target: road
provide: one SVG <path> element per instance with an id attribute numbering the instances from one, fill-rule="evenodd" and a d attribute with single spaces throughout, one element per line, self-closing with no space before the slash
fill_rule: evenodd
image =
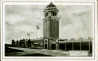
<path id="1" fill-rule="evenodd" d="M 39 54 L 41 54 L 53 56 L 68 56 L 69 54 L 69 52 L 67 51 L 58 50 L 54 50 L 42 49 L 36 49 L 24 48 L 12 47 L 9 48 L 14 49 L 25 51 L 23 52 L 18 52 L 18 55 L 25 55 L 36 54 L 34 53 Z"/>

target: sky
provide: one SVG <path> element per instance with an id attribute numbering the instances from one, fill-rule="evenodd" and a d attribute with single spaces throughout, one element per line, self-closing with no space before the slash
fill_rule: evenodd
<path id="1" fill-rule="evenodd" d="M 43 26 L 44 12 L 43 12 L 46 7 L 45 5 L 6 5 L 5 8 L 5 37 L 6 43 L 11 43 L 12 38 L 13 39 L 18 40 L 25 37 L 26 38 L 30 38 L 25 34 L 30 33 L 30 35 L 29 35 L 31 39 L 39 39 L 43 37 Z M 59 20 L 59 28 L 60 26 L 59 30 L 60 30 L 59 34 L 59 38 L 63 39 L 67 39 L 65 38 L 69 39 L 73 38 L 77 39 L 81 37 L 84 38 L 86 38 L 91 37 L 92 33 L 91 28 L 92 30 L 92 25 L 91 20 L 92 22 L 91 18 L 92 20 L 91 14 L 92 16 L 91 6 L 87 5 L 57 5 L 57 7 L 59 10 L 58 14 Z"/>

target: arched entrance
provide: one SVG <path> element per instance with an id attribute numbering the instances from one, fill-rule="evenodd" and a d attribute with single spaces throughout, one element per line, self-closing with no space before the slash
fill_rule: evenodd
<path id="1" fill-rule="evenodd" d="M 48 39 L 45 39 L 43 45 L 44 43 L 44 48 L 47 49 L 48 49 Z"/>

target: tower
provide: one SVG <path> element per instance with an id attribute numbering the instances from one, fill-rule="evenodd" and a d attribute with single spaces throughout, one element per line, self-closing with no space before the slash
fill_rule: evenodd
<path id="1" fill-rule="evenodd" d="M 58 10 L 55 5 L 51 2 L 46 8 L 44 11 L 44 17 L 45 15 L 44 21 L 43 25 L 44 23 L 43 27 L 44 25 L 43 29 L 44 28 L 43 32 L 44 30 L 44 38 L 47 39 L 55 39 L 55 40 L 59 38 L 59 23 L 57 15 L 58 14 Z"/>
<path id="2" fill-rule="evenodd" d="M 44 15 L 45 19 L 44 17 L 43 27 L 44 39 L 48 39 L 50 41 L 47 41 L 46 43 L 45 47 L 46 46 L 50 47 L 51 45 L 56 43 L 56 41 L 59 37 L 59 23 L 58 19 L 59 21 L 57 14 L 58 16 L 58 10 L 55 5 L 51 2 L 45 9 L 44 11 Z M 47 42 L 50 44 L 47 45 Z M 55 48 L 55 47 L 54 46 L 54 48 Z"/>

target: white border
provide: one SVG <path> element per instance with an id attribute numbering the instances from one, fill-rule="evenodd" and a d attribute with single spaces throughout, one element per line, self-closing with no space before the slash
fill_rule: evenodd
<path id="1" fill-rule="evenodd" d="M 86 2 L 91 3 L 92 2 L 96 2 L 96 0 L 3 0 L 1 1 L 10 2 L 33 2 L 31 1 L 36 2 L 40 2 L 38 1 L 43 2 L 51 1 L 62 2 L 74 2 L 78 3 L 79 2 L 83 3 Z"/>
<path id="2" fill-rule="evenodd" d="M 31 60 L 36 59 L 40 59 L 38 60 L 43 59 L 54 59 L 59 60 L 57 59 L 64 60 L 78 60 L 76 59 L 81 60 L 79 59 L 84 60 L 91 60 L 95 59 L 95 52 L 96 54 L 95 49 L 95 45 L 96 47 L 95 42 L 93 44 L 93 49 L 94 47 L 93 52 L 93 56 L 91 57 L 25 57 L 27 56 L 23 57 L 18 56 L 20 57 L 5 57 L 4 54 L 5 56 L 4 52 L 5 54 L 4 50 L 5 52 L 4 48 L 4 44 L 5 38 L 4 39 L 5 35 L 5 27 L 4 22 L 5 24 L 4 20 L 5 22 L 5 16 L 4 18 L 5 14 L 4 16 L 5 12 L 5 5 L 36 5 L 34 4 L 41 5 L 46 5 L 50 3 L 48 2 L 47 2 L 43 4 L 42 2 L 38 3 L 37 1 L 37 3 L 29 2 L 30 3 L 26 2 L 17 2 L 19 3 L 15 2 L 5 2 L 7 3 L 3 3 L 2 7 L 2 11 L 3 17 L 1 23 L 2 21 L 1 25 L 2 29 L 1 33 L 2 31 L 1 41 L 2 45 L 1 43 L 2 50 L 1 48 L 2 52 L 1 50 L 2 54 L 1 52 L 1 58 L 4 59 L 33 59 Z M 92 7 L 93 13 L 93 20 L 92 18 L 94 24 L 95 23 L 93 26 L 94 26 L 93 33 L 95 32 L 97 26 L 96 26 L 96 22 L 97 20 L 95 16 L 96 16 L 96 12 L 95 7 L 96 9 L 95 5 L 97 4 L 93 3 L 55 3 L 54 1 L 54 4 L 59 5 L 90 5 L 94 7 Z M 93 36 L 96 36 L 96 34 L 93 34 Z M 94 37 L 95 40 L 94 41 L 97 41 L 96 37 L 95 39 Z"/>

